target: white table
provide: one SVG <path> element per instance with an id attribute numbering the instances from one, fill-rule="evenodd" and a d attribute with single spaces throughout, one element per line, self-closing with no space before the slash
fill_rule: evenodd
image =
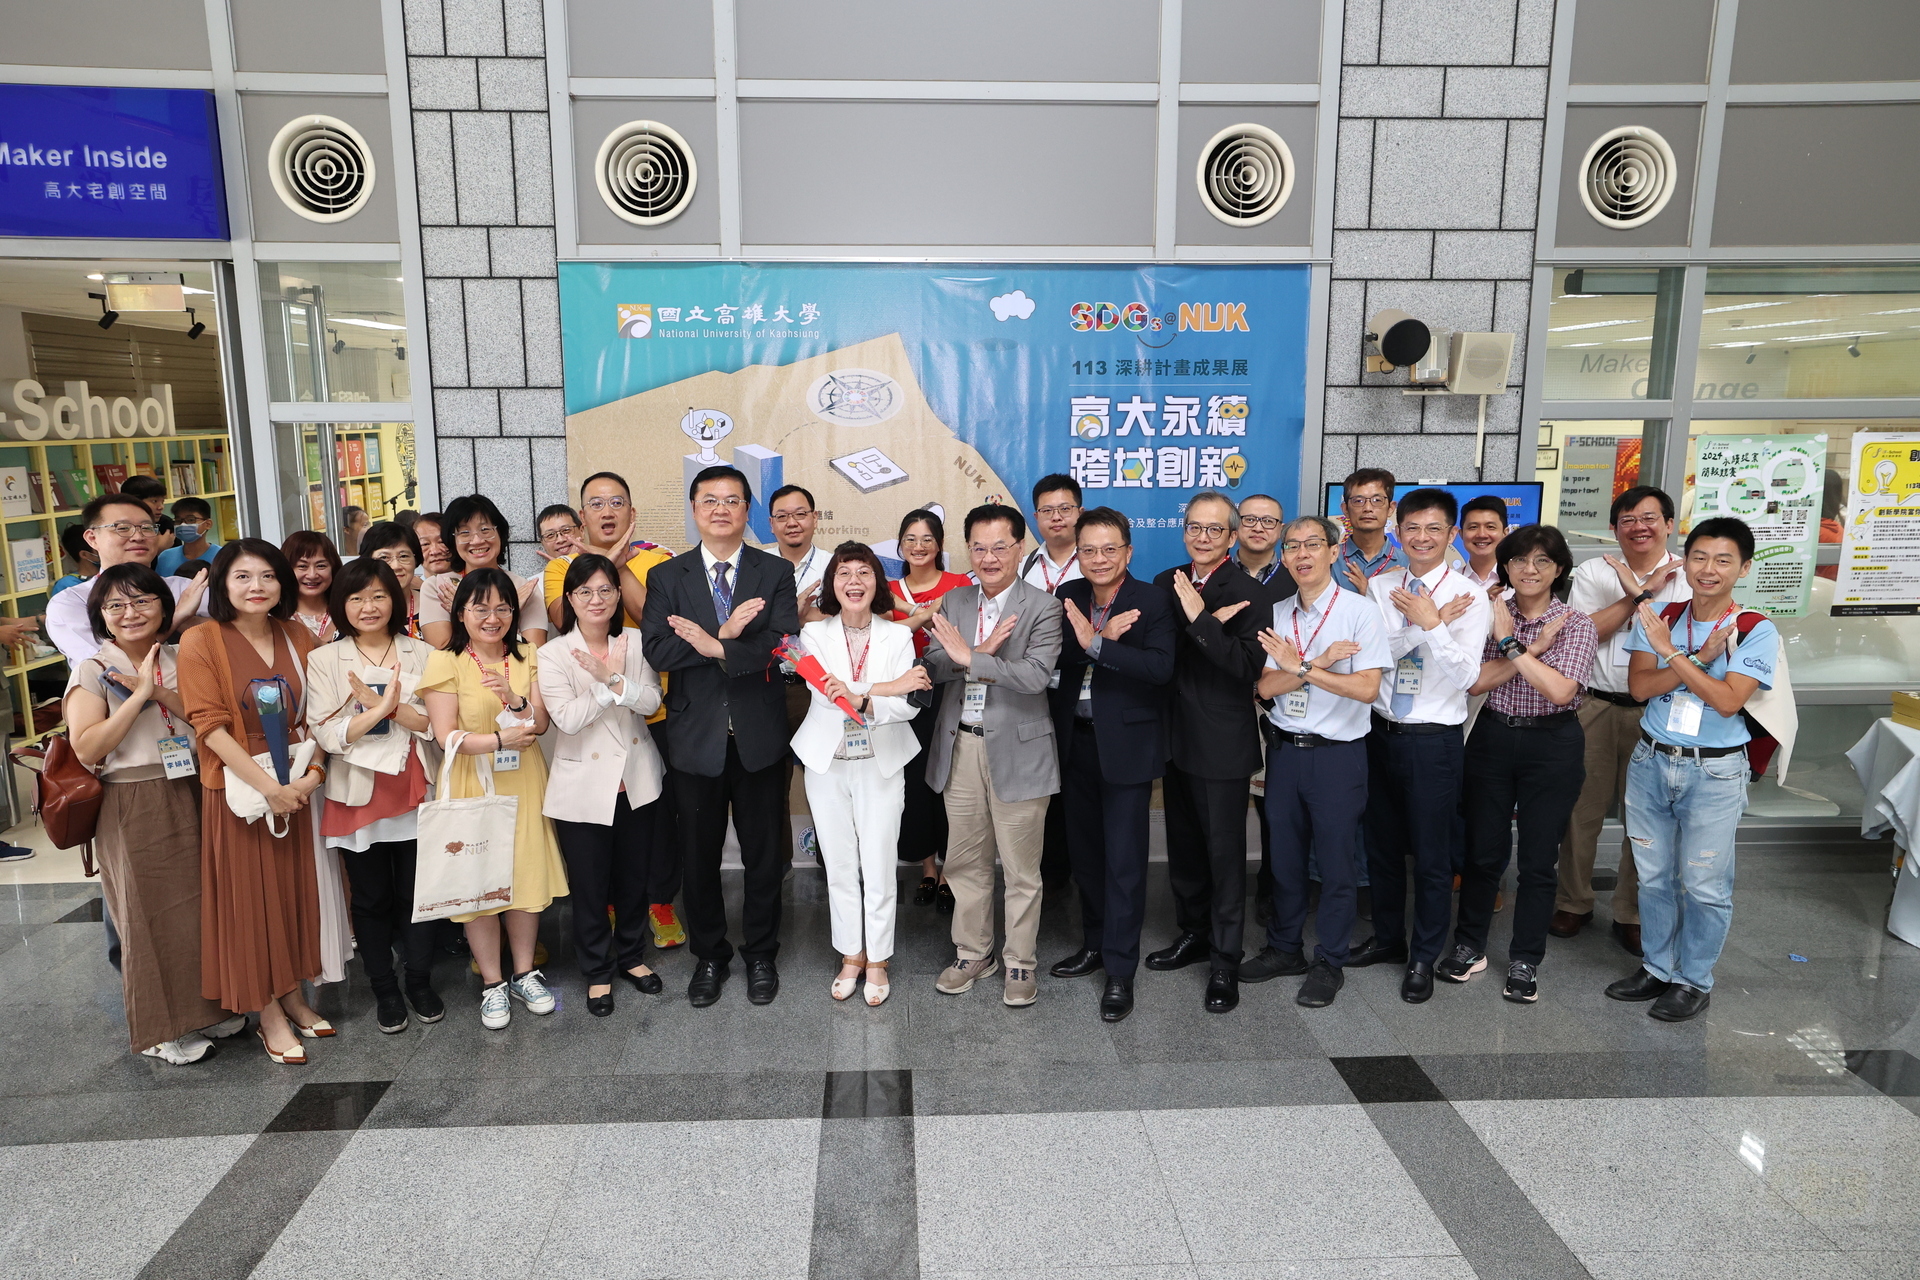
<path id="1" fill-rule="evenodd" d="M 1890 718 L 1877 719 L 1864 736 L 1846 753 L 1866 793 L 1860 834 L 1871 839 L 1891 830 L 1896 845 L 1908 855 L 1902 859 L 1889 916 L 1888 930 L 1907 943 L 1920 947 L 1920 858 L 1913 855 L 1915 831 L 1920 830 L 1920 731 L 1897 723 Z"/>

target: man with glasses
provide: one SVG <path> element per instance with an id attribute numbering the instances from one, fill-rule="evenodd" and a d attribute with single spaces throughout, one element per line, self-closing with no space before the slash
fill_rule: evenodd
<path id="1" fill-rule="evenodd" d="M 1257 635 L 1269 618 L 1273 598 L 1255 576 L 1237 570 L 1228 557 L 1247 518 L 1223 493 L 1199 491 L 1187 503 L 1183 535 L 1190 562 L 1158 574 L 1153 584 L 1174 599 L 1177 608 L 1174 686 L 1169 712 L 1171 753 L 1163 779 L 1168 865 L 1179 933 L 1172 945 L 1145 957 L 1148 969 L 1169 970 L 1204 961 L 1211 965 L 1204 1003 L 1209 1011 L 1224 1013 L 1237 1006 L 1245 911 L 1246 823 L 1250 778 L 1262 765 L 1260 733 L 1247 707 L 1266 660 Z"/>
<path id="2" fill-rule="evenodd" d="M 649 575 L 642 626 L 645 657 L 655 670 L 671 677 L 666 728 L 684 864 L 684 906 L 695 964 L 688 990 L 690 1003 L 701 1008 L 717 1002 L 732 958 L 720 869 L 730 810 L 738 836 L 744 870 L 743 944 L 750 1002 L 769 1004 L 779 991 L 776 957 L 789 832 L 781 830 L 790 756 L 784 685 L 773 677 L 775 647 L 800 628 L 792 572 L 781 558 L 744 545 L 752 489 L 745 475 L 731 466 L 712 466 L 695 474 L 688 497 L 701 545 L 654 568 Z"/>
<path id="3" fill-rule="evenodd" d="M 944 796 L 949 825 L 945 872 L 955 900 L 951 932 L 957 959 L 935 981 L 940 993 L 959 995 L 997 970 L 993 895 L 996 854 L 1005 878 L 1004 1004 L 1028 1006 L 1036 1001 L 1037 938 L 1042 908 L 1041 853 L 1048 803 L 1059 787 L 1059 764 L 1047 694 L 1062 644 L 1063 612 L 1059 600 L 1017 576 L 1026 524 L 1017 508 L 991 503 L 969 511 L 964 522 L 969 558 L 978 583 L 956 588 L 942 597 L 924 662 L 940 696 L 925 775 L 930 788 Z"/>
<path id="4" fill-rule="evenodd" d="M 1031 489 L 1034 529 L 1039 545 L 1020 562 L 1019 577 L 1052 597 L 1062 584 L 1082 577 L 1076 549 L 1076 525 L 1082 510 L 1082 487 L 1070 474 L 1056 473 L 1042 477 Z M 1064 888 L 1072 872 L 1067 847 L 1064 799 L 1057 797 L 1048 808 L 1041 871 L 1044 883 L 1057 889 Z"/>
<path id="5" fill-rule="evenodd" d="M 819 515 L 811 492 L 797 485 L 786 485 L 774 491 L 768 501 L 769 519 L 775 535 L 777 553 L 792 567 L 802 623 L 825 618 L 818 606 L 818 598 L 825 566 L 831 556 L 815 546 L 813 540 Z M 806 701 L 803 696 L 801 714 L 804 719 Z"/>
<path id="6" fill-rule="evenodd" d="M 1235 561 L 1266 590 L 1269 600 L 1283 599 L 1296 591 L 1294 581 L 1281 562 L 1278 546 L 1285 523 L 1283 505 L 1270 495 L 1258 494 L 1242 499 L 1239 504 L 1241 523 Z M 1270 918 L 1272 899 L 1271 859 L 1271 829 L 1263 796 L 1257 793 L 1251 796 L 1260 828 L 1261 856 L 1256 882 L 1255 901 L 1256 920 L 1263 925 Z M 1261 715 L 1270 709 L 1256 702 Z"/>
<path id="7" fill-rule="evenodd" d="M 98 554 L 101 570 L 130 561 L 151 566 L 158 554 L 158 530 L 148 505 L 138 499 L 120 493 L 99 496 L 87 504 L 80 516 L 86 542 Z M 95 579 L 85 580 L 50 598 L 45 619 L 49 638 L 74 668 L 98 652 L 102 642 L 94 636 L 87 614 L 87 604 Z M 191 579 L 172 576 L 164 578 L 175 596 L 176 626 L 180 631 L 200 621 L 206 614 L 207 575 Z"/>
<path id="8" fill-rule="evenodd" d="M 1386 531 L 1393 518 L 1393 493 L 1396 482 L 1391 472 L 1381 469 L 1363 468 L 1350 473 L 1343 482 L 1342 512 L 1347 526 L 1347 538 L 1339 545 L 1336 579 L 1343 588 L 1368 595 L 1370 579 L 1389 570 L 1406 567 L 1406 559 L 1402 550 L 1388 539 Z"/>
<path id="9" fill-rule="evenodd" d="M 1342 986 L 1356 904 L 1356 836 L 1368 796 L 1366 737 L 1371 705 L 1380 691 L 1382 673 L 1393 665 L 1378 607 L 1340 588 L 1332 576 L 1339 551 L 1337 526 L 1324 516 L 1296 518 L 1287 527 L 1280 551 L 1298 586 L 1296 594 L 1273 605 L 1271 626 L 1259 634 L 1268 659 L 1257 692 L 1275 703 L 1266 723 L 1269 747 L 1266 799 L 1274 835 L 1275 903 L 1264 950 L 1241 968 L 1241 980 L 1259 982 L 1283 975 L 1306 974 L 1295 1001 L 1308 1008 L 1331 1005 Z M 1318 944 L 1312 965 L 1304 957 L 1302 936 L 1307 907 L 1308 852 L 1316 852 L 1323 885 L 1316 919 Z"/>
<path id="10" fill-rule="evenodd" d="M 1692 596 L 1680 558 L 1667 550 L 1676 515 L 1672 498 L 1657 487 L 1635 486 L 1613 500 L 1609 520 L 1620 554 L 1592 558 L 1574 568 L 1568 604 L 1593 619 L 1599 646 L 1578 715 L 1585 735 L 1584 759 L 1586 777 L 1560 849 L 1556 901 L 1548 932 L 1559 938 L 1574 938 L 1594 916 L 1595 898 L 1592 877 L 1601 827 L 1609 811 L 1624 801 L 1629 761 L 1640 740 L 1644 703 L 1629 690 L 1629 643 L 1639 605 L 1688 601 Z M 1616 884 L 1611 900 L 1612 934 L 1624 949 L 1638 957 L 1642 952 L 1637 873 L 1630 845 L 1623 831 Z"/>

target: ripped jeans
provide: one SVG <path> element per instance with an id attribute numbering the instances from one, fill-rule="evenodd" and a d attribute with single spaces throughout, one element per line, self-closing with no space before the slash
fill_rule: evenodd
<path id="1" fill-rule="evenodd" d="M 1642 741 L 1631 755 L 1625 791 L 1625 824 L 1639 877 L 1644 968 L 1655 978 L 1710 991 L 1713 984 L 1712 969 L 1724 946 L 1731 920 L 1736 831 L 1748 797 L 1748 763 L 1744 752 L 1702 759 L 1664 754 Z"/>

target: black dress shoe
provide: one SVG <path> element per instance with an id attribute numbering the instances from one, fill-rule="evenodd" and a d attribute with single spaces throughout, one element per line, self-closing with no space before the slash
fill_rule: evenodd
<path id="1" fill-rule="evenodd" d="M 614 1009 L 614 1001 L 611 993 L 599 996 L 588 996 L 586 1004 L 588 1012 L 593 1016 L 602 1018 L 610 1016 Z"/>
<path id="2" fill-rule="evenodd" d="M 1269 945 L 1251 960 L 1242 962 L 1238 975 L 1239 980 L 1249 982 L 1264 982 L 1278 976 L 1293 976 L 1306 973 L 1308 966 L 1304 955 L 1297 951 L 1282 951 Z"/>
<path id="3" fill-rule="evenodd" d="M 1628 1002 L 1641 1002 L 1655 1000 L 1666 993 L 1671 984 L 1654 977 L 1642 966 L 1633 975 L 1615 982 L 1605 988 L 1605 996 L 1616 1000 Z"/>
<path id="4" fill-rule="evenodd" d="M 1666 1022 L 1679 1022 L 1691 1019 L 1706 1011 L 1710 1002 L 1710 993 L 1683 983 L 1673 983 L 1654 1003 L 1648 1013 L 1652 1018 Z"/>
<path id="5" fill-rule="evenodd" d="M 1100 1002 L 1100 1016 L 1103 1021 L 1116 1022 L 1123 1020 L 1133 1011 L 1134 1002 L 1132 979 L 1109 978 Z"/>
<path id="6" fill-rule="evenodd" d="M 1434 989 L 1433 969 L 1431 965 L 1425 962 L 1411 962 L 1407 967 L 1401 986 L 1401 995 L 1403 1000 L 1409 1003 L 1423 1003 L 1430 999 Z"/>
<path id="7" fill-rule="evenodd" d="M 1205 1007 L 1209 1012 L 1224 1013 L 1236 1009 L 1238 1002 L 1238 980 L 1236 974 L 1225 969 L 1215 968 L 1210 973 L 1205 995 Z"/>
<path id="8" fill-rule="evenodd" d="M 769 960 L 752 960 L 747 963 L 748 997 L 751 1003 L 758 1005 L 770 1004 L 778 994 L 780 983 L 778 972 L 774 962 Z"/>
<path id="9" fill-rule="evenodd" d="M 1175 970 L 1211 959 L 1211 947 L 1208 938 L 1194 932 L 1182 932 L 1170 947 L 1149 954 L 1144 960 L 1147 968 L 1158 971 Z"/>
<path id="10" fill-rule="evenodd" d="M 1296 997 L 1296 1002 L 1303 1007 L 1318 1008 L 1331 1005 L 1344 984 L 1343 971 L 1324 960 L 1316 960 L 1310 967 L 1306 977 Z"/>
<path id="11" fill-rule="evenodd" d="M 956 902 L 953 894 L 948 884 L 943 882 L 938 885 L 935 898 L 936 909 L 941 912 L 950 914 L 955 910 Z"/>
<path id="12" fill-rule="evenodd" d="M 645 975 L 637 975 L 628 970 L 619 970 L 622 977 L 643 994 L 658 995 L 663 989 L 663 981 L 658 973 L 650 972 Z"/>
<path id="13" fill-rule="evenodd" d="M 938 887 L 938 881 L 933 877 L 929 876 L 922 878 L 912 896 L 912 902 L 916 905 L 924 906 L 933 904 Z"/>
<path id="14" fill-rule="evenodd" d="M 1085 976 L 1104 968 L 1100 951 L 1082 947 L 1083 948 L 1052 966 L 1050 971 L 1053 976 L 1065 978 Z"/>
<path id="15" fill-rule="evenodd" d="M 1408 963 L 1409 956 L 1405 942 L 1385 943 L 1376 935 L 1350 951 L 1345 967 L 1364 967 L 1385 963 L 1404 965 Z"/>
<path id="16" fill-rule="evenodd" d="M 729 976 L 728 966 L 725 962 L 710 960 L 698 960 L 688 986 L 688 998 L 693 1007 L 709 1007 L 718 1000 L 722 986 Z"/>

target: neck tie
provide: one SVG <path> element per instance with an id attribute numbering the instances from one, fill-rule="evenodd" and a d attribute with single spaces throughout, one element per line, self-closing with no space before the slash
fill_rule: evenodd
<path id="1" fill-rule="evenodd" d="M 1403 669 L 1408 673 L 1412 682 L 1417 686 L 1423 674 L 1424 655 L 1421 649 L 1415 648 L 1401 658 L 1394 671 L 1388 674 L 1396 681 L 1390 697 L 1390 707 L 1392 715 L 1396 720 L 1404 720 L 1411 712 L 1416 694 L 1401 691 L 1399 687 Z M 1427 593 L 1421 580 L 1414 578 L 1408 582 L 1408 589 L 1417 595 Z"/>
<path id="2" fill-rule="evenodd" d="M 731 587 L 728 582 L 728 572 L 731 566 L 723 560 L 714 566 L 712 592 L 715 611 L 718 622 L 723 625 L 727 622 L 730 616 L 733 600 Z"/>

